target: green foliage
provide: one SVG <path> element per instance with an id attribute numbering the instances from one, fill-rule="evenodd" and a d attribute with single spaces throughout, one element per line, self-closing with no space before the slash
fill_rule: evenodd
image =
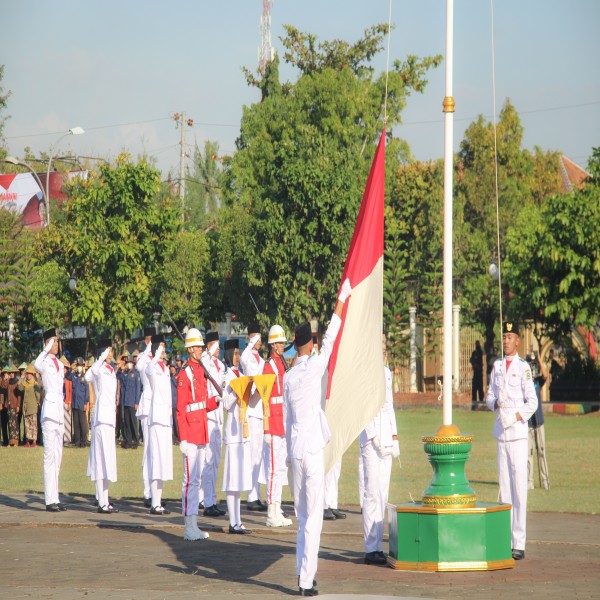
<path id="1" fill-rule="evenodd" d="M 375 78 L 369 61 L 382 47 L 385 26 L 375 26 L 366 32 L 365 37 L 353 46 L 341 41 L 325 42 L 317 47 L 313 36 L 288 27 L 283 43 L 288 50 L 284 58 L 301 71 L 300 78 L 293 84 L 278 85 L 277 62 L 272 63 L 261 81 L 256 83 L 263 91 L 262 101 L 244 110 L 237 150 L 225 172 L 225 209 L 219 222 L 218 266 L 222 271 L 222 300 L 224 308 L 233 310 L 243 322 L 255 318 L 256 312 L 249 299 L 250 292 L 269 321 L 291 326 L 315 315 L 322 323 L 328 320 L 342 271 L 371 162 L 382 127 L 381 121 L 385 90 L 385 74 Z M 437 57 L 396 63 L 389 75 L 388 126 L 398 123 L 410 89 L 422 90 L 425 83 L 423 73 L 441 60 Z M 399 144 L 392 145 L 392 170 L 398 164 Z"/>
<path id="2" fill-rule="evenodd" d="M 567 195 L 553 195 L 539 210 L 533 207 L 524 209 L 514 225 L 507 233 L 506 277 L 513 295 L 509 305 L 510 314 L 542 322 L 546 330 L 559 336 L 568 334 L 572 326 L 590 327 L 594 325 L 600 311 L 600 187 L 587 184 L 581 189 Z"/>
<path id="3" fill-rule="evenodd" d="M 210 269 L 209 247 L 205 234 L 195 231 L 182 231 L 177 234 L 169 248 L 165 257 L 165 268 L 162 275 L 163 279 L 161 302 L 173 319 L 183 321 L 190 326 L 197 326 L 202 322 L 205 293 L 205 280 Z"/>
<path id="4" fill-rule="evenodd" d="M 86 180 L 75 180 L 70 188 L 68 200 L 64 203 L 62 219 L 39 234 L 39 255 L 43 262 L 54 260 L 77 278 L 77 288 L 72 300 L 72 322 L 106 328 L 110 331 L 116 330 L 121 336 L 144 324 L 144 317 L 156 309 L 157 287 L 162 280 L 163 259 L 179 226 L 179 214 L 168 198 L 159 198 L 160 180 L 158 171 L 143 162 L 136 165 L 131 163 L 127 155 L 120 155 L 115 166 L 104 164 Z"/>
<path id="5" fill-rule="evenodd" d="M 591 176 L 591 182 L 596 185 L 600 185 L 600 147 L 593 147 L 592 150 L 592 155 L 588 162 L 588 170 Z"/>
<path id="6" fill-rule="evenodd" d="M 66 269 L 55 261 L 51 260 L 35 267 L 33 273 L 33 280 L 31 284 L 31 294 L 32 314 L 35 321 L 44 329 L 51 327 L 66 327 L 69 323 L 69 308 L 72 303 L 68 286 L 69 275 Z"/>

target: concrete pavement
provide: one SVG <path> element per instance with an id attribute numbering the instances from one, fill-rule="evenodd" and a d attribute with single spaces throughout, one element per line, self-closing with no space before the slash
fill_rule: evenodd
<path id="1" fill-rule="evenodd" d="M 93 498 L 78 496 L 62 497 L 70 510 L 56 514 L 44 511 L 43 495 L 36 494 L 0 494 L 0 598 L 59 598 L 66 600 L 84 597 L 93 600 L 102 598 L 155 600 L 161 598 L 185 599 L 205 595 L 212 599 L 281 597 L 297 594 L 295 567 L 295 518 L 293 527 L 278 529 L 266 528 L 264 514 L 242 511 L 243 522 L 255 532 L 249 536 L 235 536 L 227 534 L 228 518 L 199 518 L 200 527 L 210 532 L 210 539 L 199 542 L 186 542 L 182 539 L 183 525 L 179 502 L 170 502 L 171 515 L 152 517 L 137 498 L 118 501 L 121 513 L 100 516 L 91 504 Z M 517 562 L 515 569 L 487 572 L 446 573 L 419 573 L 395 571 L 388 567 L 368 566 L 363 563 L 362 528 L 359 507 L 347 506 L 348 519 L 324 523 L 319 563 L 318 584 L 321 598 L 373 598 L 392 597 L 437 599 L 510 598 L 543 598 L 551 600 L 600 598 L 600 516 L 586 514 L 530 513 L 528 517 L 528 540 L 525 560 Z"/>

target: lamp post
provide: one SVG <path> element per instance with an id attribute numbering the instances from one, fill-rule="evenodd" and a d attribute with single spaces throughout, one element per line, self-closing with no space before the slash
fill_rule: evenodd
<path id="1" fill-rule="evenodd" d="M 40 188 L 42 196 L 46 210 L 46 214 L 49 215 L 49 200 L 43 186 L 41 181 L 37 173 L 31 165 L 25 161 L 12 156 L 8 156 L 1 160 L 10 164 L 22 166 L 28 169 L 34 177 Z"/>
<path id="2" fill-rule="evenodd" d="M 75 127 L 70 129 L 59 138 L 53 147 L 50 152 L 46 177 L 46 188 L 47 210 L 47 216 L 46 218 L 48 227 L 50 224 L 50 201 L 49 180 L 51 168 L 52 161 L 54 152 L 56 151 L 61 140 L 70 135 L 80 135 L 85 133 L 84 129 L 80 127 Z"/>

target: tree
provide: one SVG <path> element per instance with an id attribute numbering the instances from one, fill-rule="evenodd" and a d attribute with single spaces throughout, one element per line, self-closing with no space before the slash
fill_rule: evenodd
<path id="1" fill-rule="evenodd" d="M 119 155 L 115 165 L 104 164 L 86 180 L 76 178 L 69 188 L 69 197 L 64 204 L 61 218 L 39 234 L 39 255 L 42 262 L 55 261 L 77 279 L 77 288 L 73 298 L 71 318 L 73 322 L 117 332 L 123 340 L 126 333 L 143 324 L 151 312 L 157 308 L 156 301 L 160 296 L 159 285 L 163 280 L 164 259 L 180 224 L 179 215 L 169 198 L 160 197 L 160 179 L 158 171 L 144 162 L 133 164 L 127 155 Z"/>
<path id="2" fill-rule="evenodd" d="M 173 319 L 183 321 L 189 326 L 198 326 L 203 320 L 204 293 L 206 288 L 205 282 L 210 266 L 208 243 L 205 234 L 195 231 L 181 231 L 177 235 L 168 249 L 165 259 L 166 267 L 163 272 L 163 280 L 161 302 Z"/>
<path id="3" fill-rule="evenodd" d="M 385 74 L 375 77 L 370 62 L 375 52 L 381 50 L 386 26 L 376 26 L 367 31 L 363 39 L 351 46 L 339 39 L 316 46 L 314 35 L 303 34 L 288 26 L 282 42 L 287 49 L 285 60 L 300 70 L 300 78 L 293 84 L 279 84 L 277 61 L 273 61 L 260 81 L 249 80 L 264 92 L 261 102 L 244 109 L 236 153 L 225 171 L 225 207 L 220 220 L 218 253 L 222 260 L 223 308 L 233 310 L 243 322 L 256 317 L 256 312 L 249 298 L 250 292 L 269 321 L 291 326 L 314 315 L 322 322 L 328 318 L 338 285 L 371 161 L 381 129 L 382 108 L 385 94 Z M 405 63 L 396 62 L 389 76 L 388 117 L 389 135 L 392 140 L 391 126 L 399 121 L 401 111 L 411 90 L 421 91 L 426 83 L 424 72 L 439 63 L 439 57 L 418 60 L 411 56 Z M 397 162 L 399 150 L 391 154 Z"/>
<path id="4" fill-rule="evenodd" d="M 541 324 L 540 332 L 558 339 L 569 334 L 572 328 L 580 326 L 589 328 L 595 325 L 600 311 L 600 186 L 588 182 L 581 189 L 565 195 L 557 194 L 550 198 L 541 208 L 529 207 L 522 211 L 513 227 L 507 230 L 505 272 L 511 295 L 508 311 L 515 318 L 524 318 Z"/>
<path id="5" fill-rule="evenodd" d="M 72 297 L 68 286 L 69 274 L 66 269 L 55 260 L 50 260 L 35 267 L 31 287 L 31 299 L 33 320 L 42 328 L 46 329 L 52 327 L 64 328 L 70 324 L 70 307 L 72 303 Z"/>

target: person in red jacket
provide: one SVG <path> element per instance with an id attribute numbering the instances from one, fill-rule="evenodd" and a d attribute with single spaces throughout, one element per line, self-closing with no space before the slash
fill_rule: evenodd
<path id="1" fill-rule="evenodd" d="M 204 342 L 200 331 L 192 327 L 186 334 L 185 345 L 189 352 L 188 366 L 177 374 L 177 405 L 176 412 L 180 441 L 179 448 L 183 456 L 182 511 L 184 518 L 184 540 L 194 541 L 208 538 L 209 534 L 200 530 L 197 523 L 201 469 L 204 460 L 205 448 L 209 441 L 207 413 L 218 408 L 217 398 L 208 398 L 207 381 L 200 362 L 203 350 Z"/>
<path id="2" fill-rule="evenodd" d="M 263 458 L 267 485 L 267 497 L 268 513 L 266 525 L 270 527 L 282 527 L 291 525 L 293 521 L 282 514 L 281 507 L 282 486 L 287 484 L 287 452 L 283 408 L 283 378 L 286 371 L 286 366 L 283 356 L 286 339 L 283 329 L 278 325 L 273 325 L 269 331 L 268 340 L 270 355 L 269 359 L 264 365 L 263 374 L 275 374 L 276 378 L 269 399 L 269 416 L 264 418 L 264 454 Z"/>

